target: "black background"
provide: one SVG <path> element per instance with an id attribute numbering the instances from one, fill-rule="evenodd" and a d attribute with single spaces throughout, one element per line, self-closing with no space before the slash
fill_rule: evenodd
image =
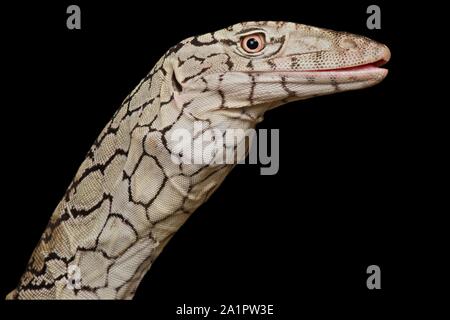
<path id="1" fill-rule="evenodd" d="M 433 211 L 424 193 L 431 185 L 424 182 L 432 169 L 425 162 L 429 146 L 425 136 L 430 124 L 426 107 L 434 102 L 426 93 L 426 75 L 417 76 L 417 68 L 410 67 L 418 62 L 416 39 L 427 33 L 427 29 L 416 25 L 427 14 L 408 11 L 407 5 L 377 1 L 343 2 L 303 1 L 243 2 L 221 1 L 178 3 L 163 1 L 157 6 L 151 1 L 121 1 L 115 2 L 59 1 L 54 3 L 20 4 L 2 12 L 8 20 L 4 39 L 9 43 L 3 50 L 8 56 L 4 61 L 13 70 L 5 86 L 8 108 L 3 108 L 4 163 L 2 177 L 6 192 L 2 207 L 5 241 L 1 295 L 5 296 L 16 284 L 48 220 L 92 143 L 121 102 L 169 47 L 187 37 L 213 31 L 241 21 L 256 20 L 284 20 L 361 34 L 388 45 L 392 52 L 388 77 L 376 87 L 288 104 L 266 114 L 265 120 L 259 128 L 280 128 L 280 170 L 276 176 L 260 176 L 258 165 L 241 165 L 234 170 L 215 194 L 192 216 L 171 241 L 143 280 L 133 302 L 115 307 L 111 304 L 95 305 L 103 312 L 107 309 L 119 313 L 142 311 L 147 319 L 166 319 L 174 316 L 176 306 L 184 304 L 215 305 L 230 303 L 275 304 L 277 318 L 291 319 L 312 307 L 315 312 L 362 308 L 367 314 L 397 304 L 404 296 L 424 293 L 421 286 L 434 282 L 422 266 L 425 260 L 439 275 L 439 265 L 433 265 L 434 255 L 425 241 L 429 239 L 427 218 Z M 367 30 L 366 7 L 374 2 L 382 8 L 382 30 Z M 66 7 L 71 4 L 81 5 L 82 30 L 66 29 Z M 372 264 L 380 265 L 382 290 L 366 289 L 366 267 Z M 17 311 L 35 310 L 7 303 Z"/>

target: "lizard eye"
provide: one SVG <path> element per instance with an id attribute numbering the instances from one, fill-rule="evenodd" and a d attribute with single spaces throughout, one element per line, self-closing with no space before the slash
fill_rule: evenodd
<path id="1" fill-rule="evenodd" d="M 265 42 L 264 35 L 260 33 L 256 34 L 254 34 L 248 35 L 242 38 L 241 41 L 241 46 L 245 52 L 253 54 L 257 53 L 263 50 L 265 46 Z"/>

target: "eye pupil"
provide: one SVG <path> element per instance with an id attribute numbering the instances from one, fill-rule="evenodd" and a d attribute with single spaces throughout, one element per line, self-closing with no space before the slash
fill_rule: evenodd
<path id="1" fill-rule="evenodd" d="M 259 44 L 258 40 L 254 38 L 249 38 L 251 39 L 248 39 L 246 44 L 249 49 L 254 50 L 258 48 Z"/>

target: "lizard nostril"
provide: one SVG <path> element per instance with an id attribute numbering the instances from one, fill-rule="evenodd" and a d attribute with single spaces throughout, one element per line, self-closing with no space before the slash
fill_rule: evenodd
<path id="1" fill-rule="evenodd" d="M 355 41 L 351 39 L 347 38 L 344 38 L 340 43 L 341 48 L 346 49 L 352 49 L 357 47 L 357 45 Z"/>

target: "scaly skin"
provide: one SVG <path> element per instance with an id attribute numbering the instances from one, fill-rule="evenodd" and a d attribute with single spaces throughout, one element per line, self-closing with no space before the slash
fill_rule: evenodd
<path id="1" fill-rule="evenodd" d="M 201 121 L 206 128 L 235 129 L 254 128 L 266 111 L 288 102 L 333 93 L 364 88 L 377 84 L 386 76 L 388 70 L 377 67 L 389 60 L 390 53 L 387 47 L 365 37 L 292 23 L 276 22 L 248 22 L 234 25 L 225 29 L 186 39 L 169 50 L 126 99 L 95 142 L 53 215 L 31 258 L 18 286 L 6 298 L 15 299 L 131 299 L 142 278 L 172 236 L 191 214 L 213 193 L 233 167 L 233 164 L 178 164 L 169 157 L 177 154 L 169 138 L 175 129 L 183 128 L 192 132 L 194 121 Z M 259 53 L 247 53 L 244 48 L 248 34 L 265 38 L 265 47 Z M 68 266 L 78 266 L 81 273 L 79 287 L 69 286 Z"/>

